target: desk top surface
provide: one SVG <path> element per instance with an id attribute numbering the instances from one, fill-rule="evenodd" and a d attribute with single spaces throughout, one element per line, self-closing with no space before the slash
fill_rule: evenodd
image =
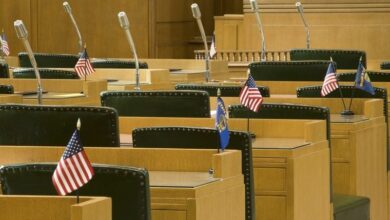
<path id="1" fill-rule="evenodd" d="M 151 187 L 171 187 L 188 188 L 192 188 L 197 187 L 214 182 L 219 181 L 219 178 L 214 178 L 207 172 L 182 172 L 160 171 L 149 171 L 149 179 Z"/>
<path id="2" fill-rule="evenodd" d="M 310 144 L 310 143 L 301 138 L 254 138 L 252 144 L 252 148 L 255 149 L 293 149 L 306 146 Z M 129 134 L 120 134 L 120 145 L 123 147 L 132 147 L 132 136 Z"/>
<path id="3" fill-rule="evenodd" d="M 368 120 L 368 118 L 364 115 L 347 115 L 335 114 L 331 114 L 331 122 L 334 123 L 353 123 L 360 122 Z"/>
<path id="4" fill-rule="evenodd" d="M 255 149 L 293 149 L 306 146 L 310 144 L 310 143 L 300 138 L 255 138 L 252 143 L 252 148 Z"/>
<path id="5" fill-rule="evenodd" d="M 42 96 L 43 99 L 62 99 L 75 98 L 86 97 L 84 94 L 80 93 L 63 93 L 51 92 L 47 92 L 49 93 L 44 93 Z M 30 94 L 26 95 L 23 95 L 23 98 L 28 99 L 37 99 L 37 94 Z"/>

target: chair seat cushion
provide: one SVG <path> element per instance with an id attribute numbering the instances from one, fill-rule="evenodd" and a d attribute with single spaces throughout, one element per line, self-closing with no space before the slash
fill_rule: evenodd
<path id="1" fill-rule="evenodd" d="M 370 218 L 370 202 L 369 198 L 360 196 L 350 195 L 334 194 L 333 198 L 334 212 L 334 220 L 369 220 Z"/>

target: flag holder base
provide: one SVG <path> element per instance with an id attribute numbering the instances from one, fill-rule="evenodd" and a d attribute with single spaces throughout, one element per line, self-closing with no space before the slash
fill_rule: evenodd
<path id="1" fill-rule="evenodd" d="M 354 115 L 354 112 L 350 110 L 345 110 L 340 113 L 342 116 L 349 116 Z"/>

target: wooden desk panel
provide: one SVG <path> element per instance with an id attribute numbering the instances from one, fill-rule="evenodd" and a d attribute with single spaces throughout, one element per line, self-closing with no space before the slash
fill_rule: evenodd
<path id="1" fill-rule="evenodd" d="M 0 195 L 0 219 L 5 220 L 53 220 L 51 219 L 60 220 L 112 220 L 112 213 L 111 198 L 103 197 L 80 197 L 80 203 L 76 205 L 76 198 L 72 196 L 67 197 L 53 196 L 10 196 Z"/>
<path id="2" fill-rule="evenodd" d="M 23 101 L 22 95 L 12 94 L 0 94 L 0 103 L 22 103 Z"/>
<path id="3" fill-rule="evenodd" d="M 328 143 L 325 141 L 318 143 L 310 144 L 297 139 L 295 144 L 285 145 L 285 142 L 292 139 L 278 139 L 274 138 L 271 145 L 265 144 L 256 145 L 263 140 L 257 140 L 254 142 L 253 157 L 255 185 L 257 220 L 280 219 L 331 219 L 330 198 L 330 187 L 329 152 Z M 311 197 L 315 197 L 317 202 L 313 202 Z M 275 147 L 266 147 L 266 145 Z"/>

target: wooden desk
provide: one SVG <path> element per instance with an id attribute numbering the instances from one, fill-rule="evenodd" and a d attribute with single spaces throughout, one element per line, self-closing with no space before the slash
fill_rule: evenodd
<path id="1" fill-rule="evenodd" d="M 352 110 L 358 115 L 348 120 L 341 120 L 339 114 L 343 109 L 342 103 L 339 99 L 325 98 L 266 98 L 264 102 L 277 103 L 291 103 L 320 106 L 325 106 L 329 108 L 331 113 L 335 114 L 331 119 L 331 141 L 332 153 L 333 175 L 333 188 L 335 193 L 339 193 L 366 196 L 370 198 L 371 206 L 371 219 L 376 219 L 383 220 L 387 219 L 387 164 L 386 125 L 383 114 L 383 100 L 379 99 L 354 99 Z"/>
<path id="2" fill-rule="evenodd" d="M 127 166 L 144 167 L 150 172 L 151 188 L 151 198 L 152 220 L 206 220 L 210 219 L 221 220 L 244 220 L 244 204 L 245 191 L 241 166 L 241 151 L 229 150 L 222 153 L 216 153 L 216 150 L 153 149 L 113 148 L 96 148 L 90 147 L 85 149 L 90 160 L 94 163 L 110 164 Z M 0 164 L 35 162 L 57 162 L 64 151 L 64 147 L 42 147 L 2 146 L 0 150 Z M 214 169 L 214 177 L 207 176 L 209 169 Z"/>
<path id="3" fill-rule="evenodd" d="M 107 82 L 103 80 L 88 81 L 80 80 L 70 80 L 48 79 L 42 79 L 42 85 L 43 89 L 49 93 L 43 95 L 43 104 L 66 105 L 87 105 L 100 106 L 100 92 L 107 90 Z M 10 84 L 14 86 L 15 93 L 22 92 L 36 92 L 37 84 L 35 79 L 0 79 L 0 84 Z M 28 95 L 23 97 L 23 103 L 30 104 L 36 104 L 37 102 L 36 95 Z"/>
<path id="4" fill-rule="evenodd" d="M 0 195 L 0 219 L 5 220 L 54 220 L 112 220 L 112 215 L 111 198 L 103 197 L 80 197 L 80 203 L 76 204 L 76 197 L 44 196 L 10 196 Z"/>
<path id="5" fill-rule="evenodd" d="M 97 68 L 95 73 L 92 74 L 87 77 L 90 80 L 111 80 L 108 83 L 108 90 L 133 90 L 135 85 L 135 69 L 109 69 Z M 150 90 L 169 89 L 174 88 L 170 86 L 169 79 L 169 71 L 165 69 L 140 69 L 140 79 L 141 89 L 146 90 Z"/>
<path id="6" fill-rule="evenodd" d="M 326 139 L 326 128 L 325 121 L 299 120 L 270 120 L 250 120 L 250 127 L 256 138 L 253 143 L 253 159 L 256 201 L 256 214 L 258 220 L 275 219 L 301 220 L 308 219 L 330 219 L 331 214 L 330 203 L 330 180 L 329 165 L 330 161 L 328 145 Z M 179 126 L 214 127 L 215 119 L 209 118 L 171 118 L 153 117 L 149 118 L 137 117 L 120 117 L 120 132 L 124 134 L 122 141 L 130 142 L 130 135 L 133 128 L 156 126 Z M 247 130 L 247 119 L 229 119 L 229 130 Z"/>

